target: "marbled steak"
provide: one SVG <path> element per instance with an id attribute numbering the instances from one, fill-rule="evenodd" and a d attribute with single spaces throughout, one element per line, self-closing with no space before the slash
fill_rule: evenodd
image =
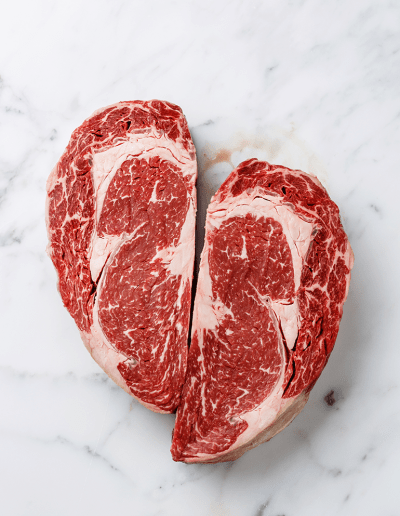
<path id="1" fill-rule="evenodd" d="M 195 185 L 197 174 L 195 151 L 185 118 L 180 108 L 167 102 L 154 100 L 123 102 L 98 110 L 74 131 L 67 148 L 47 181 L 47 224 L 49 240 L 48 251 L 58 274 L 60 293 L 65 306 L 75 320 L 83 340 L 93 357 L 113 380 L 147 407 L 158 412 L 174 412 L 179 402 L 187 363 L 187 345 L 194 257 L 194 240 L 196 201 Z"/>
<path id="2" fill-rule="evenodd" d="M 270 438 L 289 424 L 305 405 L 311 390 L 326 364 L 335 342 L 349 285 L 353 256 L 349 243 L 340 221 L 338 208 L 316 178 L 297 170 L 292 170 L 253 159 L 242 163 L 232 172 L 211 201 L 207 214 L 205 244 L 202 254 L 193 317 L 192 335 L 187 374 L 180 405 L 178 409 L 171 450 L 174 460 L 188 462 L 217 462 L 236 459 L 249 449 Z"/>

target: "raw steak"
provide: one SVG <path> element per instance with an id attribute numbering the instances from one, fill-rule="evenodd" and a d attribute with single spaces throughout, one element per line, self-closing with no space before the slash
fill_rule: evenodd
<path id="1" fill-rule="evenodd" d="M 317 179 L 307 174 L 253 159 L 243 162 L 229 176 L 212 200 L 207 212 L 205 245 L 202 254 L 193 318 L 192 337 L 182 401 L 178 409 L 171 450 L 174 460 L 188 462 L 219 462 L 236 459 L 249 449 L 269 439 L 289 424 L 305 405 L 311 390 L 326 364 L 335 342 L 349 285 L 353 255 L 339 218 L 339 211 Z"/>
<path id="2" fill-rule="evenodd" d="M 154 100 L 146 102 L 139 101 L 122 102 L 97 111 L 74 132 L 67 148 L 47 181 L 47 224 L 49 240 L 48 251 L 58 274 L 60 293 L 64 304 L 76 322 L 83 340 L 94 359 L 114 381 L 151 410 L 168 413 L 173 412 L 179 403 L 187 362 L 187 336 L 189 323 L 194 253 L 194 240 L 196 201 L 195 183 L 197 173 L 195 151 L 185 118 L 179 106 Z"/>

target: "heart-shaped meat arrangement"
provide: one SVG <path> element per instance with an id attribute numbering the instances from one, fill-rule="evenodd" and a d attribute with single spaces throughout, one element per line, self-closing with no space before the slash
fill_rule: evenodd
<path id="1" fill-rule="evenodd" d="M 197 165 L 195 150 L 182 109 L 166 101 L 124 101 L 97 111 L 73 132 L 69 145 L 48 178 L 46 214 L 49 242 L 47 249 L 58 274 L 58 286 L 64 304 L 76 322 L 85 345 L 98 364 L 120 386 L 152 411 L 177 414 L 171 451 L 174 460 L 188 462 L 219 462 L 232 460 L 278 433 L 302 410 L 333 349 L 349 285 L 353 254 L 340 220 L 338 208 L 314 175 L 253 159 L 243 162 L 232 172 L 214 196 L 207 210 L 206 231 L 195 298 L 192 308 L 192 285 L 195 243 Z M 190 348 L 187 337 L 192 313 Z"/>

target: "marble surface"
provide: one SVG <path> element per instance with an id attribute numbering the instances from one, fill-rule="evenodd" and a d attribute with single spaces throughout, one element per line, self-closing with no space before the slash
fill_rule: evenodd
<path id="1" fill-rule="evenodd" d="M 400 514 L 400 481 L 399 324 L 399 253 L 400 207 L 399 150 L 400 122 L 400 3 L 392 0 L 297 0 L 91 1 L 16 0 L 3 6 L 0 21 L 0 294 L 1 345 L 0 350 L 0 513 L 9 516 L 127 515 L 140 516 L 355 516 L 396 516 Z M 56 274 L 45 252 L 44 198 L 46 178 L 65 147 L 71 133 L 95 109 L 121 100 L 161 98 L 181 105 L 187 117 L 199 157 L 199 242 L 208 199 L 233 167 L 245 158 L 257 157 L 317 174 L 339 206 L 355 255 L 352 282 L 336 347 L 304 410 L 285 431 L 233 463 L 213 465 L 174 464 L 169 452 L 174 417 L 151 413 L 114 385 L 90 358 L 56 290 Z M 334 405 L 324 400 L 333 389 Z"/>

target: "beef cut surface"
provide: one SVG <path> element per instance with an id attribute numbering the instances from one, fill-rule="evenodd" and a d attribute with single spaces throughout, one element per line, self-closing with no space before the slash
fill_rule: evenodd
<path id="1" fill-rule="evenodd" d="M 335 342 L 349 285 L 353 254 L 339 218 L 339 210 L 316 178 L 307 174 L 253 159 L 243 162 L 230 175 L 213 198 L 207 212 L 206 237 L 202 255 L 194 308 L 191 343 L 186 379 L 176 420 L 171 451 L 174 460 L 188 462 L 217 462 L 236 459 L 249 449 L 269 439 L 289 424 L 305 405 L 311 390 L 326 364 Z"/>
<path id="2" fill-rule="evenodd" d="M 73 133 L 67 148 L 48 179 L 46 212 L 49 241 L 48 252 L 58 273 L 60 293 L 64 304 L 76 322 L 83 340 L 91 355 L 114 381 L 150 409 L 160 412 L 173 413 L 179 402 L 187 364 L 187 338 L 189 322 L 194 254 L 194 240 L 196 201 L 195 185 L 197 174 L 195 151 L 185 118 L 180 108 L 167 102 L 153 100 L 123 102 L 98 110 Z"/>

